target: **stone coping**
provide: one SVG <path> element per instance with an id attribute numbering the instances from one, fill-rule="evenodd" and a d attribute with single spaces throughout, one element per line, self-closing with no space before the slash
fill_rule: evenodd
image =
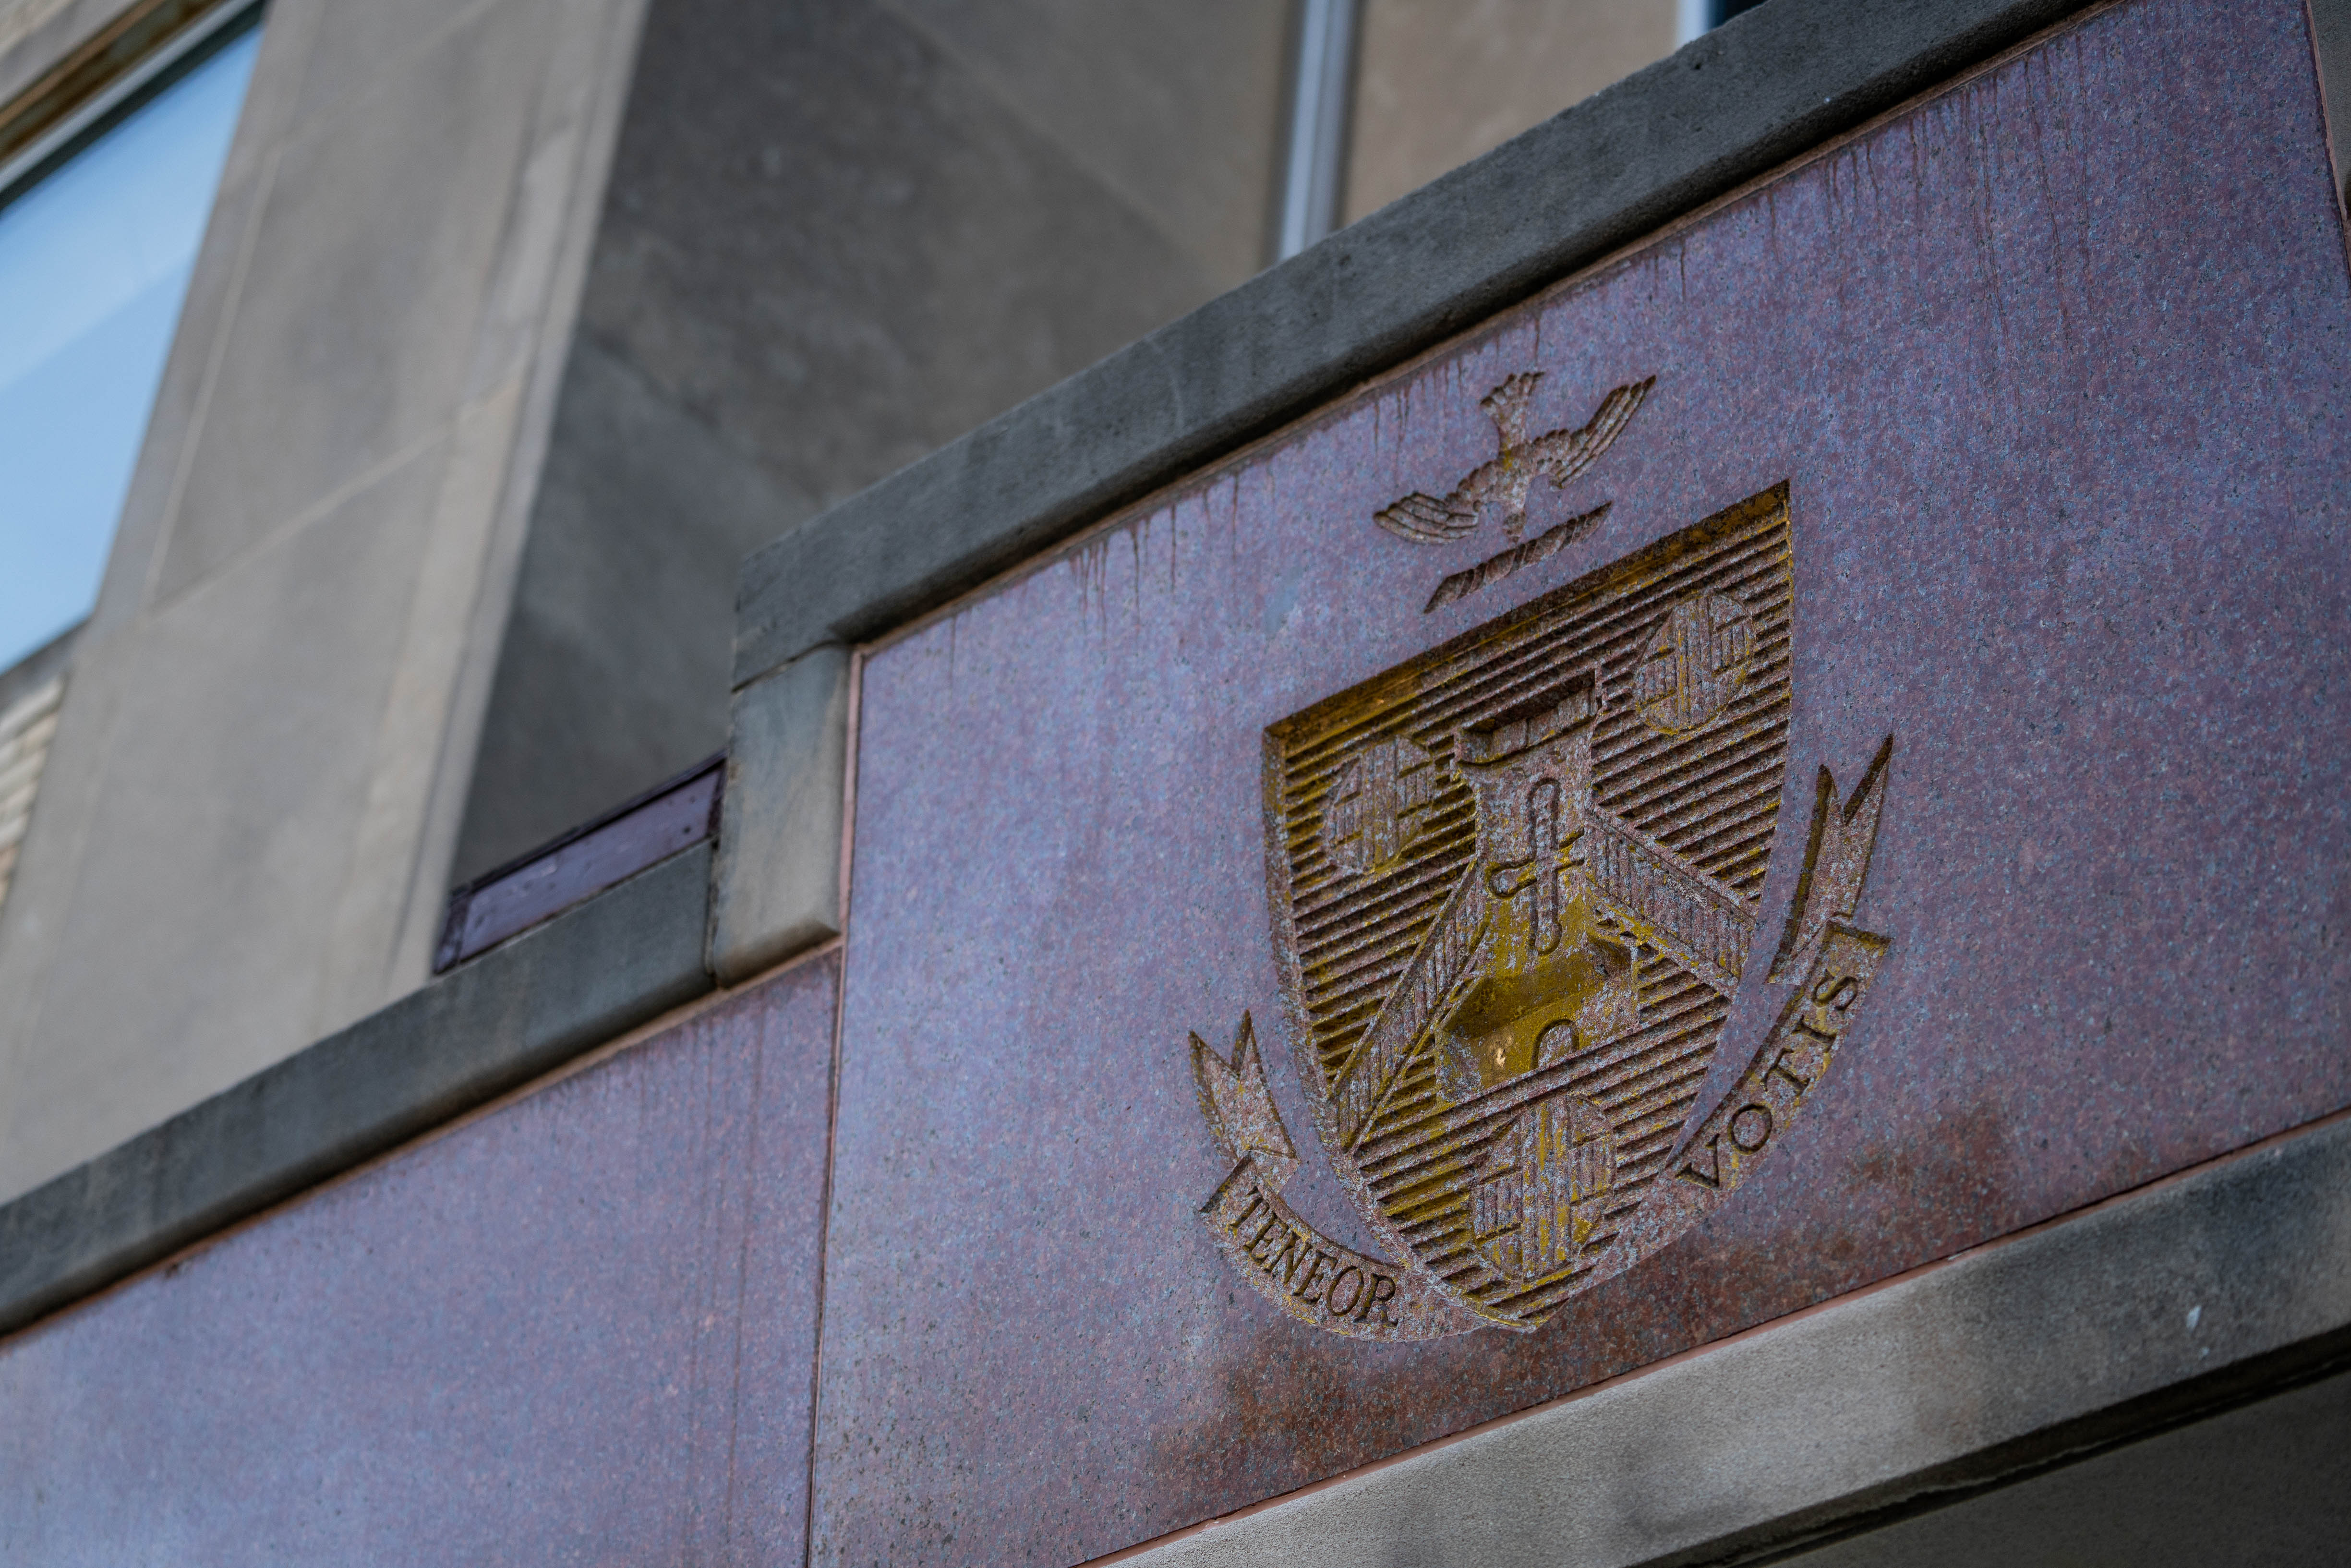
<path id="1" fill-rule="evenodd" d="M 10 1332 L 517 1086 L 712 988 L 702 963 L 713 852 L 706 841 L 676 854 L 362 1019 L 0 1207 L 0 1333 Z"/>
<path id="2" fill-rule="evenodd" d="M 1102 515 L 1275 428 L 1327 399 L 2077 11 L 2085 0 L 1773 0 L 1232 290 L 793 529 L 747 559 L 739 579 L 735 684 L 739 687 L 817 646 L 873 639 L 1061 540 Z"/>
<path id="3" fill-rule="evenodd" d="M 2341 1368 L 2351 1359 L 2351 1119 L 2337 1116 L 1877 1286 L 1334 1481 L 1098 1562 L 1207 1568 L 1304 1562 L 1411 1563 L 1431 1568 L 1606 1568 L 1767 1560 L 1931 1509 Z"/>

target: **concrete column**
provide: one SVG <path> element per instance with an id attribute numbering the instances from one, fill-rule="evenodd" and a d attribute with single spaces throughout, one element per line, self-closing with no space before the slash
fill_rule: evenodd
<path id="1" fill-rule="evenodd" d="M 43 788 L 0 923 L 0 1197 L 20 1192 L 368 1013 L 423 979 L 449 859 L 635 34 L 641 0 L 276 0 L 97 608 L 78 647 Z"/>
<path id="2" fill-rule="evenodd" d="M 499 668 L 452 880 L 468 879 L 702 758 L 726 742 L 737 564 L 753 549 L 1250 276 L 1264 261 L 1280 147 L 1286 6 L 1259 0 L 1165 0 L 1108 7 L 1007 0 L 978 7 L 936 0 L 653 0 Z"/>

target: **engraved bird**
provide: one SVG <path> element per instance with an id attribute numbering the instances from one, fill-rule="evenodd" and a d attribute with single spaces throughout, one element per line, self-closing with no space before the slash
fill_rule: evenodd
<path id="1" fill-rule="evenodd" d="M 1512 374 L 1480 402 L 1499 434 L 1499 454 L 1467 476 L 1449 494 L 1440 498 L 1416 491 L 1375 514 L 1377 524 L 1394 535 L 1419 544 L 1445 544 L 1477 528 L 1485 507 L 1499 506 L 1505 537 L 1516 543 L 1525 524 L 1526 498 L 1538 475 L 1561 488 L 1607 450 L 1653 387 L 1656 377 L 1616 387 L 1607 393 L 1588 423 L 1580 429 L 1561 428 L 1530 439 L 1526 434 L 1531 402 L 1543 372 L 1532 371 Z"/>

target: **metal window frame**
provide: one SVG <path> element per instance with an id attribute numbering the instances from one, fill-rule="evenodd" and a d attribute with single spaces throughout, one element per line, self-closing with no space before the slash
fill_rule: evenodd
<path id="1" fill-rule="evenodd" d="M 0 116 L 0 209 L 4 209 L 89 143 L 206 57 L 259 22 L 266 0 L 208 0 L 199 6 L 183 0 L 153 0 L 131 11 L 54 68 Z"/>

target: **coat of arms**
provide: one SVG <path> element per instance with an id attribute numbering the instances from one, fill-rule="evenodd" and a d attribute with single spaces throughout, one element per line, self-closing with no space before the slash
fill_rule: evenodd
<path id="1" fill-rule="evenodd" d="M 1280 1196 L 1298 1161 L 1246 1014 L 1229 1055 L 1192 1039 L 1202 1110 L 1230 1169 L 1202 1211 L 1211 1237 L 1241 1278 L 1293 1317 L 1356 1338 L 1418 1340 L 1482 1327 L 1531 1331 L 1569 1297 L 1630 1267 L 1696 1223 L 1769 1154 L 1817 1089 L 1889 943 L 1851 924 L 1869 863 L 1892 747 L 1890 737 L 1844 799 L 1822 771 L 1796 899 L 1781 933 L 1760 930 L 1787 761 L 1792 583 L 1787 485 L 1746 500 L 1270 727 L 1264 741 L 1267 865 L 1293 1063 L 1322 1146 L 1383 1255 L 1359 1252 L 1325 1237 Z M 1747 983 L 1793 987 L 1760 1044 L 1725 1040 L 1733 996 Z M 1700 1103 L 1717 1057 L 1746 1053 L 1729 1093 Z"/>

